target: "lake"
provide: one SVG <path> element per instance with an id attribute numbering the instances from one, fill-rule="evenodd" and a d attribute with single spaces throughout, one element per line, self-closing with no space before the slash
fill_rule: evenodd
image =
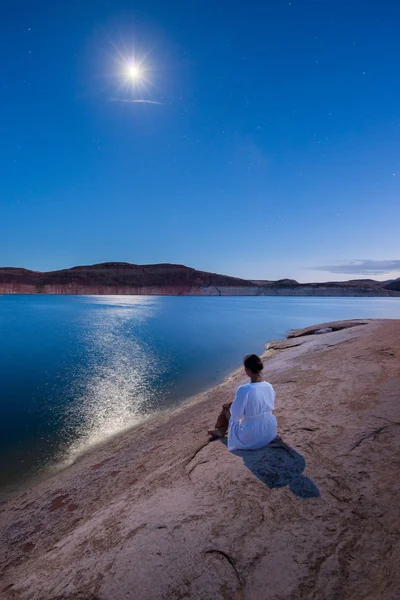
<path id="1" fill-rule="evenodd" d="M 400 318 L 400 299 L 394 298 L 222 297 L 88 296 L 6 296 L 0 296 L 0 401 L 1 409 L 0 432 L 1 469 L 0 476 L 0 500 L 35 480 L 71 463 L 84 452 L 161 410 L 167 409 L 219 382 L 231 371 L 239 366 L 245 353 L 262 353 L 267 342 L 285 337 L 289 330 L 330 320 L 361 318 Z"/>

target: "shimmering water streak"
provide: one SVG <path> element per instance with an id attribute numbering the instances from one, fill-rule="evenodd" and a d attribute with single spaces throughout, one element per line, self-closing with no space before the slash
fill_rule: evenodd
<path id="1" fill-rule="evenodd" d="M 151 298 L 125 297 L 121 300 L 110 296 L 105 298 L 94 298 L 94 302 L 105 309 L 90 312 L 82 342 L 87 348 L 89 357 L 87 363 L 78 368 L 75 382 L 76 390 L 73 401 L 66 412 L 66 426 L 70 431 L 67 441 L 60 449 L 59 465 L 70 464 L 81 454 L 104 440 L 133 426 L 154 410 L 158 388 L 156 383 L 165 370 L 165 359 L 156 356 L 154 350 L 134 331 L 139 325 L 143 326 L 147 320 L 155 317 L 157 303 Z"/>

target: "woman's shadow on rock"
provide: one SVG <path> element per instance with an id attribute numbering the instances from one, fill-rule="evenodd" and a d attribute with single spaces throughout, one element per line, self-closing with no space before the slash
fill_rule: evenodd
<path id="1" fill-rule="evenodd" d="M 305 468 L 306 464 L 305 458 L 288 445 L 282 441 L 274 441 L 264 447 L 256 450 L 236 450 L 231 453 L 242 458 L 245 465 L 259 480 L 270 488 L 279 488 L 287 485 L 295 495 L 304 499 L 320 497 L 320 493 L 317 487 L 312 480 L 302 474 Z M 227 445 L 226 437 L 222 442 Z"/>

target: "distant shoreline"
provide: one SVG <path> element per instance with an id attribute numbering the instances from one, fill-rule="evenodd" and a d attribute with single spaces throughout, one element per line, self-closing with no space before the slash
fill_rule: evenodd
<path id="1" fill-rule="evenodd" d="M 142 289 L 129 292 L 112 289 L 105 291 L 91 291 L 87 290 L 83 291 L 39 292 L 34 291 L 30 292 L 0 291 L 0 296 L 114 296 L 144 296 L 167 297 L 338 297 L 347 298 L 351 297 L 380 298 L 400 298 L 400 292 L 388 291 L 387 292 L 362 290 L 358 292 L 351 289 L 328 289 L 317 288 L 313 290 L 302 289 L 288 290 L 270 290 L 260 293 L 260 290 L 256 289 L 251 294 L 251 289 L 244 293 L 243 290 L 234 290 L 227 288 L 218 288 L 218 291 L 211 288 L 192 289 L 186 292 L 177 293 L 167 290 L 162 292 L 151 289 L 142 288 Z"/>
<path id="2" fill-rule="evenodd" d="M 400 297 L 400 278 L 393 281 L 378 281 L 370 279 L 351 280 L 342 282 L 308 283 L 300 283 L 291 279 L 283 279 L 276 281 L 258 280 L 250 280 L 197 270 L 183 265 L 168 264 L 138 265 L 127 263 L 101 263 L 48 272 L 38 272 L 20 268 L 8 267 L 0 267 L 0 294 L 89 295 L 145 295 L 168 296 L 332 296 L 355 297 Z"/>

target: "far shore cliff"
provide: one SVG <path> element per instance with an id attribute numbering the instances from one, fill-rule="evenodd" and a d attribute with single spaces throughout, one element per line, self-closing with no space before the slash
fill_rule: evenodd
<path id="1" fill-rule="evenodd" d="M 177 409 L 148 421 L 82 457 L 75 464 L 0 506 L 0 598 L 9 600 L 397 600 L 400 589 L 400 534 L 398 474 L 399 470 L 400 320 L 361 320 L 328 323 L 293 332 L 287 339 L 269 343 L 264 355 L 265 377 L 276 387 L 276 414 L 282 442 L 274 442 L 259 451 L 229 453 L 223 441 L 210 442 L 205 430 L 213 425 L 221 404 L 231 400 L 238 385 L 245 382 L 242 368 L 217 387 Z"/>
<path id="2" fill-rule="evenodd" d="M 0 267 L 0 294 L 52 294 L 75 295 L 159 295 L 186 296 L 368 296 L 400 296 L 400 279 L 389 282 L 382 282 L 369 279 L 319 283 L 300 283 L 291 279 L 284 279 L 276 281 L 265 281 L 247 280 L 198 270 L 181 265 L 168 264 L 140 265 L 113 262 L 94 265 L 81 266 L 50 272 L 38 272 L 20 268 Z"/>

